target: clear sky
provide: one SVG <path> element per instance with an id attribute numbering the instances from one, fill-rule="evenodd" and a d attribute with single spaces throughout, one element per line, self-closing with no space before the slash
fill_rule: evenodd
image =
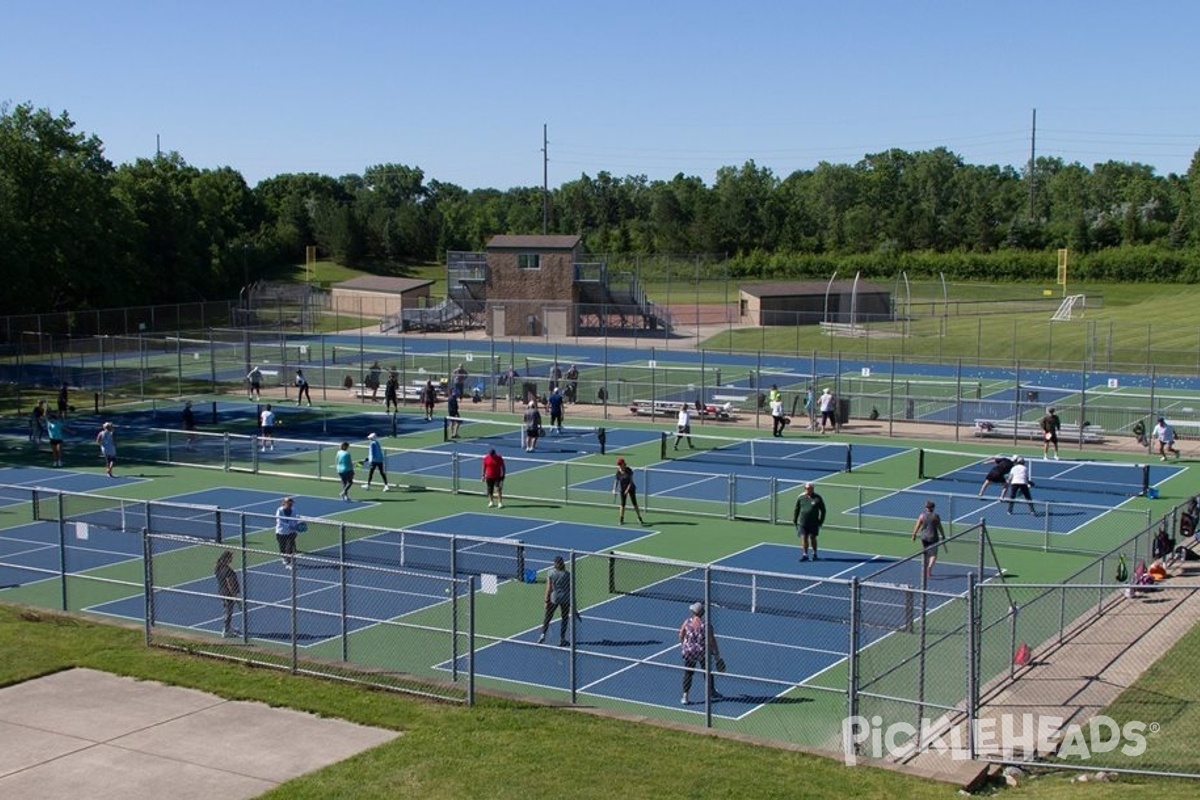
<path id="1" fill-rule="evenodd" d="M 360 174 L 374 164 L 393 163 L 422 168 L 426 177 L 470 188 L 542 185 L 542 125 L 548 126 L 550 187 L 600 172 L 668 180 L 679 172 L 712 183 L 718 168 L 752 161 L 781 177 L 824 161 L 849 164 L 890 147 L 916 151 L 945 146 L 973 164 L 1023 165 L 1029 157 L 1033 109 L 1037 110 L 1036 153 L 1090 166 L 1109 160 L 1150 164 L 1160 175 L 1185 172 L 1200 143 L 1200 4 L 1191 0 L 944 0 L 780 0 L 755 2 L 651 0 L 324 0 L 7 0 L 0 15 L 0 102 L 25 103 L 71 116 L 80 131 L 99 136 L 115 164 L 155 154 L 156 140 L 198 168 L 234 167 L 251 183 L 282 173 Z"/>

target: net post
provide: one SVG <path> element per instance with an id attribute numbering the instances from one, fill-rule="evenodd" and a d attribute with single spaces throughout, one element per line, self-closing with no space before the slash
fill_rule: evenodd
<path id="1" fill-rule="evenodd" d="M 1148 496 L 1150 487 L 1150 469 L 1149 464 L 1141 465 L 1141 483 L 1142 481 L 1141 492 L 1141 496 Z"/>
<path id="2" fill-rule="evenodd" d="M 450 435 L 449 430 L 450 422 L 449 417 L 443 417 L 443 442 L 450 442 Z"/>
<path id="3" fill-rule="evenodd" d="M 918 448 L 918 478 L 923 480 L 926 479 L 925 460 L 925 448 Z"/>
<path id="4" fill-rule="evenodd" d="M 215 515 L 216 528 L 215 535 L 215 540 L 218 544 L 223 543 L 223 527 L 222 512 L 220 508 L 216 508 L 214 513 Z"/>
<path id="5" fill-rule="evenodd" d="M 31 488 L 31 520 L 35 522 L 41 520 L 40 505 L 42 498 L 41 490 L 37 487 Z M 61 509 L 58 517 L 61 519 Z M 58 500 L 61 502 L 61 493 Z"/>
<path id="6" fill-rule="evenodd" d="M 525 567 L 526 561 L 525 546 L 522 540 L 517 540 L 516 548 L 516 580 L 523 581 L 525 574 Z"/>
<path id="7" fill-rule="evenodd" d="M 152 640 L 152 629 L 154 618 L 154 580 L 152 542 L 148 529 L 143 528 L 141 532 L 143 545 L 144 583 L 145 590 L 144 599 L 144 630 L 146 645 L 150 644 Z"/>
<path id="8" fill-rule="evenodd" d="M 853 461 L 852 460 L 852 443 L 846 443 L 845 464 L 845 472 L 852 472 Z"/>
<path id="9" fill-rule="evenodd" d="M 900 584 L 902 590 L 904 595 L 904 616 L 902 622 L 902 632 L 910 633 L 914 633 L 915 615 L 914 600 L 912 587 L 908 584 Z"/>
<path id="10" fill-rule="evenodd" d="M 616 581 L 616 555 L 610 551 L 608 555 L 607 564 L 607 572 L 608 590 L 609 594 L 617 594 Z"/>
<path id="11" fill-rule="evenodd" d="M 69 610 L 67 573 L 68 573 L 66 558 L 67 552 L 66 518 L 64 504 L 64 495 L 60 492 L 56 495 L 57 511 L 57 530 L 59 541 L 59 572 L 61 596 L 61 607 L 64 612 Z"/>
<path id="12" fill-rule="evenodd" d="M 667 452 L 667 444 L 668 436 L 667 432 L 660 432 L 660 461 L 665 461 L 668 459 Z"/>

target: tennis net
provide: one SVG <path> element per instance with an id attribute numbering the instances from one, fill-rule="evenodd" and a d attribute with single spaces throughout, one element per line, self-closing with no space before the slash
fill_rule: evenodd
<path id="1" fill-rule="evenodd" d="M 519 581 L 524 574 L 525 550 L 523 543 L 515 539 L 499 539 L 407 530 L 393 530 L 345 541 L 345 556 L 347 560 L 362 563 L 428 570 L 449 574 L 492 574 Z"/>
<path id="2" fill-rule="evenodd" d="M 486 420 L 458 417 L 446 417 L 443 426 L 443 438 L 445 442 L 473 442 L 485 447 L 498 447 L 524 449 L 525 426 L 520 422 Z M 604 443 L 599 433 L 600 429 L 593 427 L 571 427 L 565 426 L 561 429 L 544 424 L 536 446 L 537 451 L 573 453 L 604 453 Z"/>
<path id="3" fill-rule="evenodd" d="M 825 621 L 850 626 L 852 618 L 851 589 L 850 583 L 807 576 L 795 576 L 638 559 L 615 553 L 609 556 L 608 580 L 610 593 L 689 603 L 704 599 L 707 576 L 710 602 L 715 607 L 807 620 Z M 914 607 L 911 588 L 903 585 L 861 584 L 858 605 L 861 623 L 869 627 L 891 631 L 911 631 L 913 623 Z"/>
<path id="4" fill-rule="evenodd" d="M 676 460 L 718 463 L 737 466 L 757 466 L 814 472 L 852 471 L 852 449 L 850 443 L 786 439 L 747 439 L 691 434 L 662 433 L 659 457 L 663 460 Z"/>
<path id="5" fill-rule="evenodd" d="M 1047 488 L 1090 493 L 1126 495 L 1144 495 L 1150 486 L 1149 465 L 1091 461 L 1028 459 L 1030 479 Z M 998 456 L 983 456 L 976 454 L 922 448 L 919 452 L 918 465 L 919 479 L 957 481 L 980 485 Z"/>

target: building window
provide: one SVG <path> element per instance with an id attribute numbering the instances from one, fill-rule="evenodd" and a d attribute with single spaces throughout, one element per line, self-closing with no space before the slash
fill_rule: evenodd
<path id="1" fill-rule="evenodd" d="M 540 254 L 518 254 L 517 259 L 517 268 L 523 270 L 540 270 Z"/>

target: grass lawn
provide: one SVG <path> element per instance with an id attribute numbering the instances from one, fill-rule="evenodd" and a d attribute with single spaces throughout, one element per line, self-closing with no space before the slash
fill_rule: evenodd
<path id="1" fill-rule="evenodd" d="M 139 629 L 106 625 L 46 612 L 0 606 L 0 683 L 5 685 L 70 667 L 85 667 L 209 691 L 228 698 L 259 701 L 406 732 L 402 738 L 310 775 L 294 780 L 264 797 L 299 798 L 419 796 L 432 799 L 486 796 L 496 798 L 611 798 L 615 792 L 630 798 L 906 797 L 910 799 L 951 797 L 952 787 L 873 768 L 848 768 L 835 761 L 804 754 L 560 709 L 484 697 L 475 708 L 455 707 L 144 647 Z M 1160 798 L 1192 798 L 1196 785 L 1190 781 L 1129 777 L 1107 784 L 1071 785 L 1071 773 L 1056 773 L 1032 779 L 1006 796 L 1036 798 L 1125 798 L 1138 787 Z M 1174 652 L 1160 666 L 1169 671 Z"/>

